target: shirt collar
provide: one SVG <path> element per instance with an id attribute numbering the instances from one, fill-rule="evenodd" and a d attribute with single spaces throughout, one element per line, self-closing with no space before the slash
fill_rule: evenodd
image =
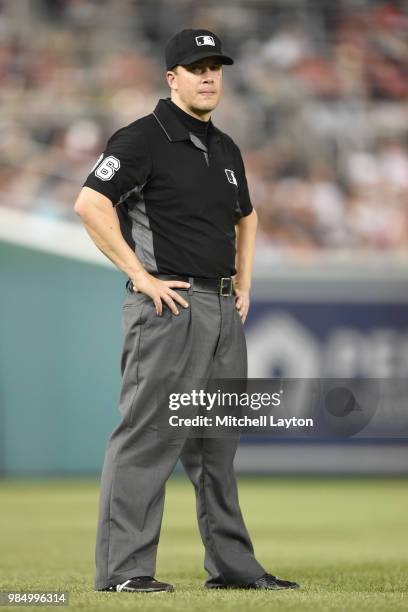
<path id="1" fill-rule="evenodd" d="M 190 132 L 172 109 L 170 105 L 166 103 L 165 99 L 160 99 L 153 112 L 153 114 L 169 140 L 171 142 L 186 140 L 190 140 Z M 209 132 L 213 132 L 218 140 L 219 140 L 218 132 L 212 123 L 211 118 L 210 120 L 208 130 Z"/>

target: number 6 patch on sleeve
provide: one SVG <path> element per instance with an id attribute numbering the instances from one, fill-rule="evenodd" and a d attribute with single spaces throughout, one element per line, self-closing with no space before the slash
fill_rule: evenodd
<path id="1" fill-rule="evenodd" d="M 96 167 L 94 175 L 104 181 L 108 181 L 113 178 L 113 177 L 121 165 L 119 159 L 111 155 L 104 159 L 100 164 L 100 157 L 94 167 Z"/>

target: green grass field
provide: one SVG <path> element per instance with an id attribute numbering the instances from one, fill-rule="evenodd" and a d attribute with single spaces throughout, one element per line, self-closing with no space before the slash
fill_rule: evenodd
<path id="1" fill-rule="evenodd" d="M 281 592 L 219 591 L 204 591 L 203 551 L 195 520 L 194 498 L 191 486 L 182 477 L 173 477 L 168 484 L 156 578 L 174 583 L 176 590 L 173 594 L 94 593 L 94 545 L 99 483 L 95 481 L 53 481 L 46 483 L 0 481 L 1 515 L 1 590 L 68 590 L 70 594 L 70 609 L 91 611 L 132 609 L 153 610 L 241 611 L 246 610 L 320 610 L 325 611 L 408 610 L 407 586 L 408 580 L 408 488 L 405 480 L 341 479 L 239 479 L 241 506 L 254 543 L 257 558 L 271 573 L 301 582 L 302 590 Z"/>

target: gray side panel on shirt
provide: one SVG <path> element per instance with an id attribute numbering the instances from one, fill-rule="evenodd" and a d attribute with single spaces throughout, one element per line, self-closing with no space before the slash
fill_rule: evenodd
<path id="1" fill-rule="evenodd" d="M 157 272 L 158 270 L 156 259 L 154 254 L 153 241 L 153 237 L 148 217 L 146 211 L 146 207 L 142 191 L 144 185 L 139 187 L 137 191 L 133 189 L 132 198 L 132 204 L 129 208 L 129 213 L 132 223 L 132 236 L 135 243 L 135 251 L 137 256 L 145 268 L 149 272 Z"/>

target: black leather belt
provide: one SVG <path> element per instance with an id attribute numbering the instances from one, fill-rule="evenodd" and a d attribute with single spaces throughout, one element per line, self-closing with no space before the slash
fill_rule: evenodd
<path id="1" fill-rule="evenodd" d="M 234 292 L 233 281 L 232 277 L 212 278 L 186 277 L 183 276 L 160 274 L 153 274 L 153 276 L 162 280 L 175 280 L 190 283 L 189 293 L 194 291 L 198 292 L 215 293 L 223 297 L 228 297 L 232 296 Z M 126 284 L 126 288 L 130 291 L 133 291 L 133 282 L 129 279 Z M 177 291 L 177 287 L 173 289 Z"/>

